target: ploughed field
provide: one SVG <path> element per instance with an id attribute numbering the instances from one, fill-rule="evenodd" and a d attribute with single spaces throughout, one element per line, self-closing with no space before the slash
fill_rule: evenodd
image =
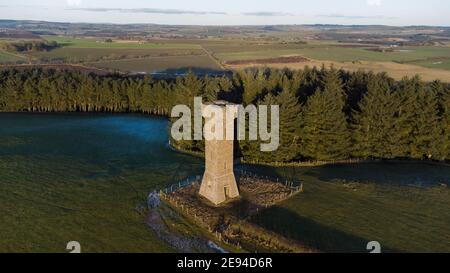
<path id="1" fill-rule="evenodd" d="M 174 152 L 168 148 L 167 120 L 137 115 L 69 114 L 0 114 L 0 213 L 2 217 L 0 224 L 0 252 L 65 252 L 68 241 L 80 241 L 83 252 L 170 252 L 175 250 L 156 235 L 145 223 L 146 219 L 135 210 L 144 203 L 149 192 L 163 188 L 203 171 L 203 159 Z M 378 240 L 386 251 L 450 251 L 450 167 L 417 163 L 373 163 L 369 164 L 328 166 L 312 168 L 271 168 L 252 166 L 245 167 L 264 175 L 303 182 L 303 192 L 253 217 L 252 222 L 319 251 L 364 251 L 368 241 Z M 189 227 L 189 232 L 203 232 L 177 217 L 179 228 Z"/>

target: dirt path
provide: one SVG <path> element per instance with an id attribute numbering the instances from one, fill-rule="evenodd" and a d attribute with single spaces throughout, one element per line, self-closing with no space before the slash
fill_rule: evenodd
<path id="1" fill-rule="evenodd" d="M 217 59 L 214 57 L 213 53 L 208 50 L 202 45 L 201 46 L 201 47 L 208 57 L 219 67 L 223 70 L 226 70 L 225 66 Z"/>
<path id="2" fill-rule="evenodd" d="M 178 214 L 164 205 L 159 206 L 161 207 L 150 209 L 147 215 L 145 223 L 157 236 L 181 253 L 217 253 L 219 250 L 215 248 L 216 245 L 206 238 L 193 232 L 187 225 L 180 225 L 181 220 Z"/>

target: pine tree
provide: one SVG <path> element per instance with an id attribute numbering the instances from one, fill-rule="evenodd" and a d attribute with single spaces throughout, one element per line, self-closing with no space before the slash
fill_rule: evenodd
<path id="1" fill-rule="evenodd" d="M 439 134 L 440 130 L 439 125 L 437 93 L 432 89 L 420 88 L 418 91 L 417 102 L 418 108 L 416 112 L 416 119 L 414 123 L 413 140 L 411 147 L 411 156 L 414 158 L 422 158 L 437 159 L 439 156 L 438 146 L 439 148 Z"/>
<path id="2" fill-rule="evenodd" d="M 264 73 L 261 69 L 256 71 L 246 71 L 239 73 L 240 77 L 242 81 L 243 89 L 242 100 L 245 106 L 246 105 L 254 103 L 260 99 L 264 94 L 264 83 L 266 80 Z"/>
<path id="3" fill-rule="evenodd" d="M 393 148 L 393 153 L 394 157 L 403 158 L 409 157 L 413 140 L 414 123 L 416 119 L 415 115 L 418 108 L 417 101 L 418 103 L 418 91 L 419 87 L 417 86 L 420 82 L 417 77 L 410 79 L 405 77 L 398 83 L 396 95 L 398 96 L 399 103 L 398 108 L 396 125 L 393 131 L 393 137 L 396 144 Z"/>
<path id="4" fill-rule="evenodd" d="M 280 162 L 288 162 L 294 160 L 299 154 L 299 142 L 300 124 L 298 120 L 301 114 L 301 108 L 298 102 L 298 98 L 296 97 L 294 92 L 286 89 L 281 92 L 276 98 L 275 101 L 279 106 L 280 136 L 280 145 L 277 151 L 273 152 L 273 161 Z"/>
<path id="5" fill-rule="evenodd" d="M 301 113 L 301 108 L 294 93 L 289 90 L 283 90 L 277 97 L 272 94 L 268 94 L 263 100 L 258 103 L 260 105 L 267 105 L 268 111 L 267 124 L 269 128 L 268 130 L 270 133 L 272 129 L 271 122 L 271 112 L 270 110 L 272 105 L 279 105 L 279 145 L 278 149 L 272 152 L 261 152 L 260 150 L 262 142 L 260 140 L 256 141 L 241 141 L 241 150 L 246 159 L 257 162 L 288 162 L 294 160 L 299 155 L 299 142 L 298 138 L 299 132 L 299 124 L 298 119 Z"/>
<path id="6" fill-rule="evenodd" d="M 440 126 L 441 130 L 439 135 L 440 143 L 439 147 L 440 155 L 440 160 L 450 160 L 450 88 L 448 87 L 442 90 L 442 111 L 443 109 L 442 116 L 440 122 Z"/>
<path id="7" fill-rule="evenodd" d="M 348 157 L 350 153 L 350 135 L 347 123 L 346 117 L 343 111 L 344 107 L 344 96 L 341 81 L 337 70 L 333 69 L 326 73 L 324 80 L 322 89 L 318 89 L 314 95 L 310 97 L 304 110 L 302 125 L 302 152 L 306 157 L 318 160 L 335 160 L 344 159 Z"/>
<path id="8" fill-rule="evenodd" d="M 396 144 L 394 148 L 394 154 L 396 157 L 421 159 L 425 157 L 432 158 L 436 151 L 437 138 L 438 118 L 437 97 L 435 92 L 427 91 L 423 83 L 418 76 L 411 79 L 404 78 L 399 85 L 399 98 L 398 117 L 394 132 L 394 140 Z"/>
<path id="9" fill-rule="evenodd" d="M 178 79 L 154 80 L 149 77 L 132 77 L 115 74 L 107 75 L 96 75 L 79 72 L 37 68 L 23 69 L 5 68 L 0 71 L 0 111 L 91 111 L 114 112 L 139 112 L 168 116 L 173 106 L 177 104 L 192 104 L 192 97 L 202 95 L 210 100 L 223 99 L 238 103 L 280 104 L 280 127 L 281 145 L 278 151 L 271 153 L 259 153 L 260 142 L 242 143 L 244 157 L 270 162 L 295 160 L 298 156 L 322 160 L 344 159 L 352 155 L 367 158 L 390 158 L 397 157 L 442 160 L 450 160 L 450 85 L 437 82 L 426 84 L 417 77 L 396 82 L 384 74 L 375 75 L 361 71 L 356 73 L 314 68 L 301 71 L 262 69 L 235 73 L 231 79 L 227 77 L 218 78 L 212 77 L 199 78 L 192 73 Z M 201 151 L 203 143 L 190 141 L 185 148 Z M 352 114 L 353 136 L 349 141 L 348 120 Z M 357 150 L 350 149 L 353 140 Z M 300 126 L 300 134 L 296 133 Z"/>
<path id="10" fill-rule="evenodd" d="M 379 158 L 392 158 L 392 152 L 393 142 L 392 133 L 396 122 L 397 104 L 397 98 L 391 91 L 389 83 L 382 78 L 378 77 L 371 79 L 368 84 L 367 93 L 360 102 L 358 106 L 359 110 L 354 113 L 354 119 L 355 123 L 354 130 L 355 148 L 354 155 L 357 157 L 368 158 L 372 157 Z"/>

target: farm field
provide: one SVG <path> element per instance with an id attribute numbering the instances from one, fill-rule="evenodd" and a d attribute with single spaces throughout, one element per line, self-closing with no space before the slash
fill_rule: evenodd
<path id="1" fill-rule="evenodd" d="M 400 79 L 405 76 L 413 76 L 418 74 L 425 80 L 430 81 L 438 79 L 445 81 L 450 81 L 450 48 L 447 46 L 411 46 L 394 48 L 392 52 L 387 51 L 385 52 L 374 51 L 374 45 L 341 44 L 334 41 L 312 41 L 306 45 L 302 44 L 272 45 L 261 45 L 247 44 L 226 46 L 224 45 L 210 45 L 204 47 L 213 52 L 214 57 L 218 59 L 230 69 L 241 69 L 247 67 L 253 67 L 256 65 L 251 63 L 244 65 L 226 65 L 226 62 L 259 60 L 297 56 L 298 57 L 306 57 L 310 61 L 287 64 L 274 64 L 272 60 L 266 64 L 269 67 L 301 69 L 307 65 L 311 67 L 315 66 L 319 67 L 323 65 L 330 66 L 330 65 L 347 70 L 353 71 L 361 69 L 366 71 L 385 72 L 396 79 Z M 265 66 L 261 60 L 257 66 Z"/>
<path id="2" fill-rule="evenodd" d="M 438 58 L 429 60 L 417 61 L 410 63 L 412 64 L 419 65 L 424 67 L 433 68 L 439 69 L 450 70 L 450 57 L 446 57 L 448 58 Z"/>
<path id="3" fill-rule="evenodd" d="M 230 34 L 222 35 L 219 29 L 210 30 L 207 35 L 199 35 L 198 38 L 184 37 L 169 38 L 150 35 L 125 38 L 121 36 L 109 36 L 93 37 L 89 35 L 42 35 L 41 39 L 58 42 L 61 47 L 46 52 L 42 51 L 25 52 L 14 54 L 0 52 L 0 63 L 13 63 L 21 60 L 35 64 L 80 64 L 125 72 L 172 72 L 177 74 L 179 70 L 186 71 L 189 67 L 195 71 L 234 69 L 240 69 L 257 66 L 267 66 L 281 68 L 301 69 L 306 65 L 311 66 L 334 65 L 340 68 L 353 71 L 361 69 L 387 73 L 397 79 L 418 74 L 425 80 L 430 81 L 438 79 L 450 82 L 450 49 L 448 40 L 442 39 L 436 43 L 430 38 L 429 42 L 413 42 L 412 30 L 406 30 L 400 34 L 388 28 L 380 27 L 368 28 L 368 32 L 363 35 L 362 39 L 356 39 L 353 35 L 361 35 L 359 28 L 355 33 L 346 29 L 330 31 L 329 35 L 322 35 L 324 30 L 310 26 L 302 28 L 300 32 L 293 31 L 294 27 L 288 27 L 283 30 L 272 31 L 278 28 L 266 28 L 271 31 L 266 32 L 261 28 L 232 28 Z M 299 62 L 277 63 L 277 59 L 294 57 Z M 206 28 L 199 28 L 198 32 L 204 32 Z M 434 30 L 426 33 L 439 33 Z M 12 42 L 11 38 L 2 41 Z M 192 29 L 188 28 L 187 32 L 191 33 Z M 390 38 L 393 34 L 397 38 Z M 169 33 L 176 30 L 170 29 Z M 374 35 L 380 35 L 376 39 Z"/>
<path id="4" fill-rule="evenodd" d="M 258 59 L 295 55 L 300 55 L 304 57 L 317 60 L 345 62 L 352 61 L 376 61 L 380 62 L 385 61 L 405 62 L 419 60 L 425 60 L 429 58 L 450 57 L 450 48 L 446 47 L 407 47 L 395 49 L 395 52 L 377 52 L 362 48 L 349 48 L 333 46 L 329 47 L 320 46 L 318 47 L 314 47 L 294 49 L 283 49 L 263 51 L 234 52 L 230 53 L 220 53 L 215 55 L 222 61 L 229 61 L 251 59 Z"/>
<path id="5" fill-rule="evenodd" d="M 313 67 L 320 67 L 323 65 L 327 67 L 335 66 L 333 67 L 350 71 L 364 70 L 365 71 L 372 71 L 376 73 L 386 72 L 390 76 L 398 80 L 406 76 L 412 77 L 418 74 L 424 81 L 433 81 L 437 79 L 446 82 L 450 82 L 450 70 L 436 69 L 410 64 L 402 64 L 391 62 L 336 62 L 326 61 L 310 60 L 308 61 L 304 61 L 297 63 L 281 64 L 254 64 L 250 63 L 242 65 L 226 65 L 227 68 L 235 70 L 244 69 L 251 67 L 270 67 L 284 69 L 282 68 L 298 69 L 302 69 L 306 66 Z"/>
<path id="6" fill-rule="evenodd" d="M 271 52 L 285 50 L 301 50 L 305 48 L 315 47 L 315 45 L 307 44 L 299 43 L 301 44 L 291 43 L 284 44 L 282 43 L 259 43 L 251 42 L 229 41 L 224 41 L 222 42 L 210 43 L 202 44 L 205 49 L 212 52 L 218 56 L 225 56 L 228 54 L 240 54 L 264 52 Z"/>
<path id="7" fill-rule="evenodd" d="M 24 60 L 24 58 L 21 58 L 17 56 L 0 50 L 0 63 L 6 63 L 15 62 L 17 61 Z"/>
<path id="8" fill-rule="evenodd" d="M 107 48 L 130 49 L 181 49 L 200 49 L 199 45 L 187 43 L 169 43 L 161 42 L 149 43 L 127 42 L 104 42 L 98 39 L 93 39 L 83 38 L 78 39 L 66 37 L 54 36 L 43 36 L 43 38 L 49 41 L 55 41 L 65 47 L 72 48 Z"/>
<path id="9" fill-rule="evenodd" d="M 47 52 L 37 52 L 30 54 L 35 58 L 42 60 L 54 61 L 61 60 L 72 62 L 89 62 L 103 60 L 108 60 L 125 59 L 147 57 L 172 56 L 199 55 L 204 54 L 204 51 L 200 49 L 172 49 L 158 48 L 144 49 L 140 48 L 136 49 L 103 48 L 81 48 L 63 47 Z"/>
<path id="10" fill-rule="evenodd" d="M 184 73 L 191 69 L 192 70 L 197 72 L 220 71 L 221 69 L 209 56 L 205 55 L 199 56 L 182 56 L 160 57 L 146 58 L 130 60 L 123 60 L 99 62 L 90 64 L 91 65 L 99 68 L 124 71 L 137 73 L 142 72 L 152 73 L 156 72 L 179 73 Z"/>

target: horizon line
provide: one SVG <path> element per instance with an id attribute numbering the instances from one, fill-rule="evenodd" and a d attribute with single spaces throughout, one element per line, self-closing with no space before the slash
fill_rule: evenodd
<path id="1" fill-rule="evenodd" d="M 2 21 L 31 22 L 44 23 L 67 24 L 80 24 L 103 25 L 119 25 L 123 26 L 132 25 L 145 25 L 168 26 L 191 26 L 214 27 L 243 27 L 250 26 L 254 27 L 261 26 L 259 27 L 276 26 L 332 26 L 355 27 L 395 27 L 399 28 L 416 27 L 423 27 L 450 28 L 450 25 L 429 25 L 425 24 L 417 25 L 405 25 L 371 24 L 330 24 L 319 23 L 301 24 L 303 23 L 293 24 L 171 24 L 149 23 L 123 23 L 103 22 L 69 21 L 65 22 L 59 21 L 33 20 L 27 19 L 16 19 L 0 18 L 0 22 Z"/>

